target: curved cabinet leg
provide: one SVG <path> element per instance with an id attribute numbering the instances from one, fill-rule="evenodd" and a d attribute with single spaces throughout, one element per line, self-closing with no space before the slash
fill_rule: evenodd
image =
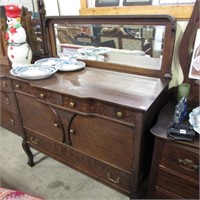
<path id="1" fill-rule="evenodd" d="M 25 140 L 23 140 L 22 145 L 23 149 L 25 152 L 28 158 L 28 160 L 27 164 L 31 167 L 33 167 L 34 166 L 33 155 L 31 151 L 29 146 L 28 145 Z"/>

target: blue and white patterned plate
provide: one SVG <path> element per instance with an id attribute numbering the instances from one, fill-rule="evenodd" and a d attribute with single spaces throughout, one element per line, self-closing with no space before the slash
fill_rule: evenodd
<path id="1" fill-rule="evenodd" d="M 35 60 L 35 64 L 46 65 L 50 66 L 54 66 L 60 63 L 65 61 L 65 60 L 60 58 L 56 58 L 50 57 L 52 58 L 46 58 L 40 59 L 36 61 Z"/>
<path id="2" fill-rule="evenodd" d="M 57 67 L 59 71 L 74 71 L 82 69 L 85 67 L 85 63 L 84 62 L 73 60 L 75 61 L 70 62 L 66 61 L 58 64 L 54 67 Z"/>
<path id="3" fill-rule="evenodd" d="M 104 56 L 108 54 L 110 51 L 108 48 L 100 47 L 95 48 L 97 47 L 84 47 L 86 48 L 81 48 L 76 51 L 82 54 L 90 56 L 99 55 L 104 55 Z"/>
<path id="4" fill-rule="evenodd" d="M 33 80 L 42 79 L 46 78 L 52 75 L 58 70 L 57 67 L 52 66 L 40 65 L 35 64 L 31 64 L 29 65 L 19 66 L 10 70 L 10 72 L 11 74 L 20 78 Z"/>

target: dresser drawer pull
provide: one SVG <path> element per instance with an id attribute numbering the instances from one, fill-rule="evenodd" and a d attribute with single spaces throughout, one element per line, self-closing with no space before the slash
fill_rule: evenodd
<path id="1" fill-rule="evenodd" d="M 39 144 L 39 140 L 33 137 L 30 137 L 30 142 L 37 145 Z"/>
<path id="2" fill-rule="evenodd" d="M 70 134 L 75 134 L 75 130 L 74 129 L 70 129 L 69 133 L 70 131 Z"/>
<path id="3" fill-rule="evenodd" d="M 180 167 L 184 168 L 185 170 L 192 171 L 197 171 L 199 168 L 199 166 L 194 164 L 192 160 L 188 159 L 181 159 L 179 158 L 178 160 Z"/>
<path id="4" fill-rule="evenodd" d="M 59 124 L 58 123 L 54 123 L 54 127 L 59 128 Z"/>
<path id="5" fill-rule="evenodd" d="M 11 118 L 10 122 L 12 126 L 15 125 L 15 121 L 12 119 Z"/>
<path id="6" fill-rule="evenodd" d="M 71 101 L 70 101 L 69 105 L 71 106 L 69 107 L 73 107 L 71 108 L 75 107 L 75 102 Z"/>
<path id="7" fill-rule="evenodd" d="M 45 98 L 46 96 L 44 93 L 40 93 L 40 96 L 41 98 Z"/>
<path id="8" fill-rule="evenodd" d="M 7 105 L 11 104 L 10 103 L 10 99 L 8 98 L 6 98 L 5 103 Z"/>
<path id="9" fill-rule="evenodd" d="M 16 88 L 20 88 L 20 85 L 18 84 L 15 85 Z"/>
<path id="10" fill-rule="evenodd" d="M 111 181 L 117 184 L 121 183 L 120 182 L 120 177 L 116 177 L 116 179 L 112 178 L 110 172 L 107 173 L 107 178 Z"/>
<path id="11" fill-rule="evenodd" d="M 7 86 L 6 80 L 5 82 L 4 80 L 2 84 L 5 89 Z"/>
<path id="12" fill-rule="evenodd" d="M 123 115 L 122 112 L 117 112 L 116 115 L 118 118 L 122 118 Z"/>

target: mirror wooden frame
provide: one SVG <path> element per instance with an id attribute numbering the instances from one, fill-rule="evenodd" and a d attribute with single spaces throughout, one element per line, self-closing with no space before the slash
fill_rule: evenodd
<path id="1" fill-rule="evenodd" d="M 54 24 L 98 24 L 129 25 L 164 25 L 166 28 L 164 43 L 163 56 L 160 70 L 149 69 L 136 67 L 135 68 L 134 62 L 132 67 L 120 64 L 103 62 L 99 61 L 84 60 L 84 61 L 88 67 L 107 69 L 115 71 L 119 71 L 124 72 L 141 75 L 145 75 L 155 77 L 171 77 L 171 67 L 173 52 L 175 36 L 175 20 L 171 16 L 165 15 L 132 15 L 122 16 L 117 16 L 55 16 L 47 17 L 46 19 L 47 37 L 49 53 L 49 56 L 57 57 L 56 42 L 55 32 L 54 28 Z"/>

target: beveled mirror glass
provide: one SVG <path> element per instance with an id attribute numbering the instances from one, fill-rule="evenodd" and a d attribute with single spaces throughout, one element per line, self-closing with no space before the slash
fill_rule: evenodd
<path id="1" fill-rule="evenodd" d="M 102 64 L 109 66 L 117 65 L 119 70 L 122 71 L 126 68 L 133 72 L 146 71 L 162 71 L 163 66 L 166 70 L 166 60 L 170 61 L 172 54 L 174 38 L 174 21 L 171 17 L 163 15 L 155 16 L 112 16 L 74 17 L 47 17 L 47 23 L 50 44 L 49 48 L 52 56 L 64 56 L 69 57 L 73 56 L 78 59 L 83 60 L 89 65 L 93 64 L 102 66 Z"/>

